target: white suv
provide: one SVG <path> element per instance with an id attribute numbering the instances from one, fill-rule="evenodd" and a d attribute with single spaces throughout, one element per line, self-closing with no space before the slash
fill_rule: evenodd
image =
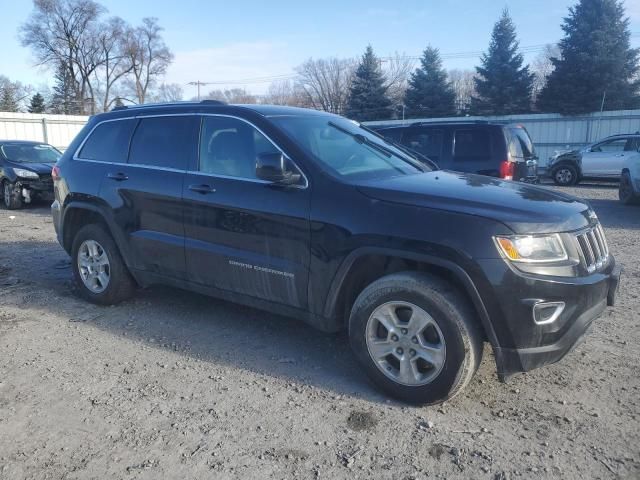
<path id="1" fill-rule="evenodd" d="M 625 159 L 622 170 L 619 191 L 619 200 L 625 204 L 636 204 L 640 203 L 640 153 L 639 155 L 631 156 Z"/>
<path id="2" fill-rule="evenodd" d="M 550 159 L 548 170 L 555 183 L 564 186 L 576 184 L 583 179 L 598 179 L 619 180 L 623 166 L 628 160 L 640 157 L 640 133 L 632 134 L 617 135 L 606 138 L 579 151 L 566 151 L 556 152 Z"/>

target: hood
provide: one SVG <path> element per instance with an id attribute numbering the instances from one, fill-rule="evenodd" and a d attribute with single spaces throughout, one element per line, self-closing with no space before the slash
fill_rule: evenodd
<path id="1" fill-rule="evenodd" d="M 44 174 L 50 174 L 53 167 L 56 163 L 40 163 L 24 162 L 20 162 L 8 161 L 7 166 L 14 168 L 18 168 L 35 172 L 41 175 Z"/>
<path id="2" fill-rule="evenodd" d="M 519 182 L 505 181 L 490 177 L 446 171 L 434 171 L 422 174 L 363 182 L 358 185 L 358 189 L 366 196 L 379 200 L 484 217 L 501 222 L 517 233 L 549 233 L 575 230 L 588 226 L 591 221 L 591 210 L 588 204 L 574 197 L 549 189 Z"/>

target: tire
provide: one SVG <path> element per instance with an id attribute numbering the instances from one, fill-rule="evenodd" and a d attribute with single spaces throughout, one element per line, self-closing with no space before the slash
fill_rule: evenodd
<path id="1" fill-rule="evenodd" d="M 411 404 L 434 404 L 443 402 L 457 395 L 469 382 L 478 368 L 482 357 L 483 337 L 476 315 L 466 299 L 455 287 L 438 277 L 416 272 L 404 272 L 389 275 L 374 282 L 363 290 L 354 302 L 349 321 L 349 335 L 351 346 L 359 362 L 375 385 L 391 396 Z M 395 308 L 396 319 L 411 319 L 407 323 L 400 321 L 396 326 L 408 325 L 408 329 L 396 328 L 387 330 L 379 319 L 384 318 L 384 312 Z M 423 353 L 415 353 L 424 343 L 430 345 L 431 350 L 440 352 L 431 364 L 420 358 Z M 426 322 L 433 322 L 419 334 L 420 340 L 414 334 L 417 330 L 412 326 L 415 318 L 424 318 L 424 312 L 431 319 Z M 385 348 L 388 343 L 395 351 L 382 360 L 374 360 L 378 340 Z M 397 352 L 407 365 L 411 364 L 409 382 L 402 381 L 402 360 L 398 360 Z"/>
<path id="2" fill-rule="evenodd" d="M 623 204 L 627 205 L 640 204 L 640 197 L 634 193 L 631 177 L 628 172 L 624 172 L 621 177 L 619 189 L 619 199 Z"/>
<path id="3" fill-rule="evenodd" d="M 111 236 L 101 224 L 90 224 L 81 228 L 74 237 L 71 251 L 73 276 L 79 295 L 92 303 L 103 305 L 111 305 L 119 303 L 129 298 L 135 293 L 136 285 L 126 266 L 114 241 Z M 81 266 L 81 262 L 89 262 L 94 271 L 99 270 L 103 274 L 107 272 L 106 281 L 98 279 L 99 273 L 94 276 Z M 92 251 L 97 243 L 97 254 L 93 256 L 99 256 L 100 261 L 91 262 L 86 255 Z M 105 257 L 108 263 L 107 267 L 103 264 Z M 90 277 L 86 281 L 82 278 L 86 276 Z"/>
<path id="4" fill-rule="evenodd" d="M 568 186 L 575 185 L 579 182 L 578 172 L 576 167 L 570 164 L 562 164 L 552 169 L 552 178 L 555 184 L 561 186 Z"/>
<path id="5" fill-rule="evenodd" d="M 20 209 L 22 206 L 22 200 L 20 192 L 16 191 L 15 184 L 5 179 L 2 184 L 2 202 L 5 208 L 12 210 Z"/>

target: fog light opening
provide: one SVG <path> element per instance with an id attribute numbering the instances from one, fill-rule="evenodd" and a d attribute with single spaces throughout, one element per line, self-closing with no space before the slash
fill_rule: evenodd
<path id="1" fill-rule="evenodd" d="M 538 302 L 533 307 L 533 319 L 536 324 L 541 325 L 545 325 L 550 324 L 556 321 L 566 306 L 564 302 Z"/>

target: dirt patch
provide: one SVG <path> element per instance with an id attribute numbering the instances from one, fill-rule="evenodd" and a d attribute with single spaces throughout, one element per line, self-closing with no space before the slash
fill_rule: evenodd
<path id="1" fill-rule="evenodd" d="M 371 430 L 375 428 L 378 423 L 378 421 L 373 413 L 366 411 L 352 411 L 347 419 L 347 426 L 351 429 L 355 431 L 362 431 Z"/>

